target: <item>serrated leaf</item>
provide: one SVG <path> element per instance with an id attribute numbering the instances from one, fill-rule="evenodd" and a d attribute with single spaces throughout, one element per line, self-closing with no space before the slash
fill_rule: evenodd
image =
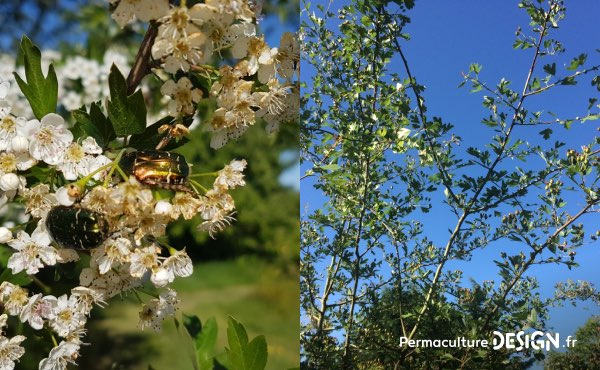
<path id="1" fill-rule="evenodd" d="M 127 96 L 127 87 L 126 80 L 117 67 L 113 63 L 109 77 L 110 99 L 107 104 L 108 116 L 113 126 L 116 136 L 120 137 L 142 133 L 146 128 L 146 108 L 142 92 L 139 89 L 131 95 Z"/>
<path id="2" fill-rule="evenodd" d="M 555 75 L 556 73 L 556 63 L 551 63 L 553 64 L 548 64 L 543 66 L 543 70 L 550 75 Z"/>
<path id="3" fill-rule="evenodd" d="M 196 338 L 195 344 L 197 357 L 199 363 L 199 367 L 201 370 L 208 369 L 212 370 L 214 366 L 213 362 L 218 330 L 217 321 L 213 318 L 211 318 L 206 321 L 202 327 L 202 330 Z"/>
<path id="4" fill-rule="evenodd" d="M 256 337 L 250 342 L 248 342 L 248 337 L 245 329 L 243 325 L 230 316 L 228 320 L 228 327 L 227 331 L 229 348 L 225 349 L 231 364 L 231 370 L 264 370 L 267 360 L 267 346 L 265 337 L 261 335 Z"/>
<path id="5" fill-rule="evenodd" d="M 110 142 L 116 138 L 116 134 L 110 121 L 101 111 L 99 104 L 95 103 L 92 103 L 89 114 L 84 106 L 71 112 L 77 123 L 74 131 L 81 130 L 84 135 L 93 137 L 99 146 L 103 148 L 107 147 Z"/>
<path id="6" fill-rule="evenodd" d="M 41 64 L 41 53 L 38 47 L 33 44 L 29 38 L 23 36 L 20 45 L 24 60 L 25 76 L 26 82 L 15 72 L 13 73 L 17 83 L 28 101 L 36 118 L 40 119 L 47 114 L 56 112 L 58 92 L 58 84 L 56 74 L 52 64 L 49 65 L 47 77 L 43 75 Z"/>
<path id="7" fill-rule="evenodd" d="M 541 134 L 543 138 L 546 139 L 546 140 L 550 138 L 550 137 L 553 132 L 553 130 L 549 128 L 548 128 L 539 132 L 540 136 Z"/>
<path id="8" fill-rule="evenodd" d="M 566 69 L 569 70 L 576 70 L 579 66 L 584 64 L 587 58 L 587 55 L 585 54 L 580 54 L 580 55 L 576 57 L 572 60 L 570 64 Z"/>

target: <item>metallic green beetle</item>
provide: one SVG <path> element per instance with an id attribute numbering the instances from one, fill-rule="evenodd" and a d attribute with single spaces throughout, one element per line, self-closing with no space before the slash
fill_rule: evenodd
<path id="1" fill-rule="evenodd" d="M 53 240 L 63 248 L 82 249 L 89 249 L 97 247 L 109 237 L 109 224 L 105 217 L 100 213 L 76 206 L 56 206 L 51 209 L 48 214 L 46 220 L 46 226 L 49 233 Z"/>
<path id="2" fill-rule="evenodd" d="M 119 163 L 119 165 L 127 174 L 132 175 L 139 181 L 144 184 L 177 191 L 182 191 L 191 192 L 191 190 L 187 185 L 187 179 L 189 175 L 189 166 L 183 156 L 179 154 L 155 150 L 143 150 L 124 154 Z"/>

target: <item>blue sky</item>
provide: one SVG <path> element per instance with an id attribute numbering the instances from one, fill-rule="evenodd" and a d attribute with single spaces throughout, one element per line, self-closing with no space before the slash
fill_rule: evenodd
<path id="1" fill-rule="evenodd" d="M 454 131 L 463 139 L 462 149 L 471 146 L 479 147 L 494 134 L 479 122 L 487 113 L 481 105 L 483 94 L 470 94 L 468 87 L 457 89 L 458 84 L 462 81 L 461 72 L 468 72 L 469 64 L 478 63 L 484 67 L 480 77 L 493 85 L 503 77 L 513 81 L 515 89 L 520 90 L 527 73 L 532 55 L 531 51 L 515 51 L 512 47 L 517 27 L 527 28 L 528 17 L 517 5 L 518 1 L 474 1 L 420 0 L 408 14 L 412 22 L 403 30 L 411 34 L 411 41 L 403 44 L 412 72 L 420 83 L 426 86 L 425 96 L 429 117 L 441 116 L 445 122 L 451 122 L 455 127 Z M 600 58 L 594 49 L 600 48 L 600 29 L 597 24 L 597 17 L 600 12 L 600 1 L 567 2 L 567 16 L 554 36 L 562 41 L 566 49 L 565 57 L 557 62 L 559 68 L 573 57 L 583 52 L 589 52 L 588 64 L 597 64 Z M 536 267 L 533 273 L 542 285 L 541 294 L 546 297 L 552 294 L 556 282 L 569 279 L 590 281 L 600 288 L 600 273 L 596 267 L 600 257 L 600 244 L 593 244 L 577 251 L 577 260 L 582 266 L 569 272 L 565 267 L 550 266 Z M 585 115 L 588 97 L 599 94 L 590 88 L 582 94 L 576 89 L 563 89 L 537 100 L 533 99 L 530 107 L 541 106 L 551 109 L 563 117 L 568 114 Z M 575 309 L 569 306 L 562 309 L 552 309 L 550 325 L 563 336 L 570 335 L 593 314 L 600 314 L 599 307 L 584 304 Z M 497 269 L 492 261 L 498 257 L 498 250 L 485 250 L 467 264 L 459 265 L 465 272 L 465 277 L 472 276 L 478 281 L 494 279 L 498 282 Z M 555 129 L 561 140 L 573 145 L 589 141 L 598 126 L 598 121 L 589 121 L 585 124 L 575 124 L 572 130 Z M 451 215 L 443 213 L 442 207 L 438 207 L 439 212 L 429 218 L 432 223 L 428 229 L 432 240 L 447 240 L 447 227 L 454 222 Z M 326 201 L 312 186 L 310 178 L 301 183 L 301 210 L 313 209 Z M 591 233 L 598 227 L 599 221 L 588 216 L 586 226 Z M 531 135 L 531 142 L 541 142 L 539 127 L 524 134 Z M 312 71 L 304 68 L 302 79 L 306 82 Z M 333 2 L 331 10 L 348 2 Z M 319 3 L 327 7 L 328 2 L 313 2 L 311 10 Z M 395 68 L 399 73 L 403 68 Z"/>

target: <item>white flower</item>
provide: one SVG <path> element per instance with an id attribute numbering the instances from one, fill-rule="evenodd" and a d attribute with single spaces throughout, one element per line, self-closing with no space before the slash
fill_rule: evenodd
<path id="1" fill-rule="evenodd" d="M 43 296 L 39 293 L 30 297 L 28 303 L 23 308 L 20 314 L 20 319 L 22 323 L 28 322 L 33 329 L 38 330 L 42 329 L 44 324 L 44 319 L 48 319 L 51 315 L 53 307 L 56 306 L 57 298 L 53 296 Z"/>
<path id="2" fill-rule="evenodd" d="M 280 76 L 290 82 L 295 74 L 299 79 L 300 67 L 300 51 L 299 40 L 293 33 L 285 32 L 281 38 L 277 58 L 277 70 Z"/>
<path id="3" fill-rule="evenodd" d="M 60 205 L 69 206 L 73 205 L 77 198 L 73 197 L 70 196 L 66 187 L 63 186 L 58 189 L 57 190 L 55 194 L 56 199 Z"/>
<path id="4" fill-rule="evenodd" d="M 175 73 L 180 69 L 187 72 L 191 65 L 200 65 L 209 61 L 212 54 L 212 44 L 207 41 L 207 37 L 202 33 L 195 33 L 188 36 L 180 36 L 176 39 L 157 39 L 152 49 L 152 54 L 153 58 L 158 59 L 165 57 L 164 64 L 165 71 L 169 73 Z"/>
<path id="5" fill-rule="evenodd" d="M 89 174 L 96 171 L 101 167 L 106 165 L 112 162 L 109 158 L 103 155 L 99 155 L 92 158 L 88 161 L 88 166 L 86 174 Z M 97 173 L 92 177 L 96 180 L 99 180 L 105 177 L 109 170 L 110 169 L 105 170 Z"/>
<path id="6" fill-rule="evenodd" d="M 143 307 L 141 312 L 139 313 L 140 319 L 138 326 L 142 329 L 150 325 L 155 331 L 160 332 L 161 328 L 161 324 L 164 319 L 175 314 L 177 308 L 176 307 L 179 301 L 176 297 L 176 291 L 169 289 L 168 290 L 160 294 L 159 299 L 152 299 Z"/>
<path id="7" fill-rule="evenodd" d="M 155 204 L 154 213 L 161 215 L 170 215 L 172 211 L 173 207 L 169 202 L 164 200 L 160 200 Z"/>
<path id="8" fill-rule="evenodd" d="M 169 4 L 167 0 L 121 0 L 118 4 L 111 17 L 118 23 L 120 27 L 124 27 L 129 22 L 135 19 L 136 17 L 145 22 L 158 19 L 164 16 L 169 11 Z M 118 0 L 111 0 L 111 3 L 116 3 Z"/>
<path id="9" fill-rule="evenodd" d="M 81 307 L 79 311 L 88 316 L 91 311 L 94 303 L 102 307 L 106 305 L 104 292 L 96 289 L 86 287 L 78 286 L 71 290 L 72 295 L 76 297 Z"/>
<path id="10" fill-rule="evenodd" d="M 160 287 L 164 287 L 173 281 L 170 274 L 168 270 L 162 267 L 161 267 L 154 269 L 151 275 L 151 281 L 155 287 L 160 288 Z"/>
<path id="11" fill-rule="evenodd" d="M 15 117 L 9 114 L 11 108 L 9 106 L 5 112 L 0 106 L 0 150 L 6 150 L 10 148 L 12 139 L 17 136 L 23 136 L 25 133 L 26 120 L 21 117 Z"/>
<path id="12" fill-rule="evenodd" d="M 179 192 L 171 199 L 172 205 L 172 209 L 170 215 L 173 219 L 177 219 L 181 215 L 183 215 L 184 219 L 189 220 L 193 218 L 196 215 L 198 208 L 202 203 L 195 197 L 188 193 Z"/>
<path id="13" fill-rule="evenodd" d="M 4 152 L 0 153 L 0 173 L 16 172 L 17 170 L 24 171 L 34 166 L 38 161 L 30 156 L 29 152 L 25 152 L 18 153 Z"/>
<path id="14" fill-rule="evenodd" d="M 164 268 L 169 272 L 170 276 L 170 282 L 173 281 L 175 276 L 182 277 L 186 277 L 190 276 L 193 272 L 193 266 L 192 262 L 190 258 L 184 250 L 180 251 L 177 251 L 172 255 L 165 260 L 162 266 Z"/>
<path id="15" fill-rule="evenodd" d="M 67 129 L 63 118 L 57 114 L 51 113 L 43 117 L 41 121 L 34 120 L 27 122 L 27 137 L 31 138 L 29 150 L 31 154 L 35 159 L 43 161 L 48 164 L 54 165 L 58 164 L 61 160 L 64 152 L 73 140 L 73 134 Z"/>
<path id="16" fill-rule="evenodd" d="M 139 248 L 134 251 L 130 256 L 130 272 L 131 276 L 138 278 L 142 277 L 147 270 L 151 270 L 158 266 L 158 254 L 161 249 L 153 245 L 143 248 Z"/>
<path id="17" fill-rule="evenodd" d="M 65 337 L 75 330 L 85 325 L 86 319 L 85 314 L 81 311 L 81 307 L 76 296 L 72 295 L 69 297 L 66 295 L 61 295 L 56 301 L 49 316 L 49 323 L 51 327 L 56 333 L 62 337 Z"/>
<path id="18" fill-rule="evenodd" d="M 192 115 L 195 111 L 195 103 L 198 103 L 202 97 L 202 93 L 200 89 L 194 88 L 190 80 L 186 77 L 182 77 L 176 83 L 172 80 L 166 81 L 161 88 L 161 94 L 170 96 L 173 100 L 168 103 L 168 114 L 176 118 L 182 115 Z"/>
<path id="19" fill-rule="evenodd" d="M 113 267 L 117 267 L 123 263 L 128 262 L 132 247 L 130 240 L 122 237 L 113 237 L 108 239 L 98 248 L 92 251 L 92 258 L 97 264 L 100 274 L 104 274 L 111 270 Z"/>
<path id="20" fill-rule="evenodd" d="M 0 370 L 13 370 L 15 366 L 14 362 L 18 360 L 25 352 L 24 348 L 19 345 L 27 338 L 25 336 L 19 335 L 9 338 L 0 335 Z M 6 326 L 7 315 L 5 314 L 0 316 L 1 327 Z"/>
<path id="21" fill-rule="evenodd" d="M 11 143 L 11 148 L 14 153 L 23 153 L 28 152 L 29 148 L 29 141 L 26 137 L 22 136 L 16 136 L 12 138 Z"/>
<path id="22" fill-rule="evenodd" d="M 72 342 L 62 341 L 59 345 L 53 348 L 50 352 L 48 358 L 42 360 L 39 364 L 39 370 L 66 370 L 69 363 L 74 364 L 76 363 L 72 360 L 77 358 L 80 346 L 77 344 Z"/>
<path id="23" fill-rule="evenodd" d="M 101 154 L 102 152 L 102 148 L 97 144 L 96 140 L 92 137 L 87 137 L 82 141 L 81 145 L 85 153 L 90 154 Z"/>
<path id="24" fill-rule="evenodd" d="M 74 142 L 69 145 L 64 154 L 62 161 L 57 165 L 58 169 L 62 171 L 66 180 L 74 180 L 78 178 L 78 176 L 85 176 L 101 166 L 105 159 L 98 160 L 91 154 L 98 154 L 102 152 L 102 149 L 98 146 L 93 138 L 88 137 L 80 144 Z"/>
<path id="25" fill-rule="evenodd" d="M 28 294 L 27 290 L 17 285 L 15 285 L 9 282 L 5 281 L 0 286 L 0 300 L 10 315 L 19 315 L 23 307 L 27 304 L 28 300 Z"/>
<path id="26" fill-rule="evenodd" d="M 19 177 L 16 174 L 12 173 L 7 173 L 0 176 L 0 189 L 5 190 L 3 191 L 17 190 L 21 184 Z"/>
<path id="27" fill-rule="evenodd" d="M 13 238 L 12 233 L 7 227 L 0 227 L 0 243 L 5 243 L 9 241 Z"/>
<path id="28" fill-rule="evenodd" d="M 55 249 L 50 245 L 51 239 L 49 234 L 39 226 L 34 231 L 30 237 L 25 231 L 20 231 L 17 235 L 17 239 L 12 240 L 7 244 L 17 251 L 9 258 L 7 267 L 12 269 L 14 275 L 24 270 L 29 274 L 35 274 L 39 272 L 39 268 L 43 268 L 44 264 L 49 265 L 55 265 L 57 260 L 57 254 Z"/>
<path id="29" fill-rule="evenodd" d="M 246 160 L 232 160 L 229 165 L 226 165 L 222 170 L 218 172 L 218 175 L 214 183 L 214 187 L 225 189 L 234 188 L 238 186 L 245 186 L 244 176 L 243 172 L 247 164 Z"/>

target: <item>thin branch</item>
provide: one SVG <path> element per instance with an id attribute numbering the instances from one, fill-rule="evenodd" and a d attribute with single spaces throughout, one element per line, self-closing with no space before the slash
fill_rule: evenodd
<path id="1" fill-rule="evenodd" d="M 133 66 L 127 78 L 127 91 L 128 95 L 133 94 L 141 82 L 141 81 L 149 72 L 148 64 L 150 60 L 152 47 L 158 33 L 158 27 L 157 22 L 151 21 L 139 49 Z"/>

